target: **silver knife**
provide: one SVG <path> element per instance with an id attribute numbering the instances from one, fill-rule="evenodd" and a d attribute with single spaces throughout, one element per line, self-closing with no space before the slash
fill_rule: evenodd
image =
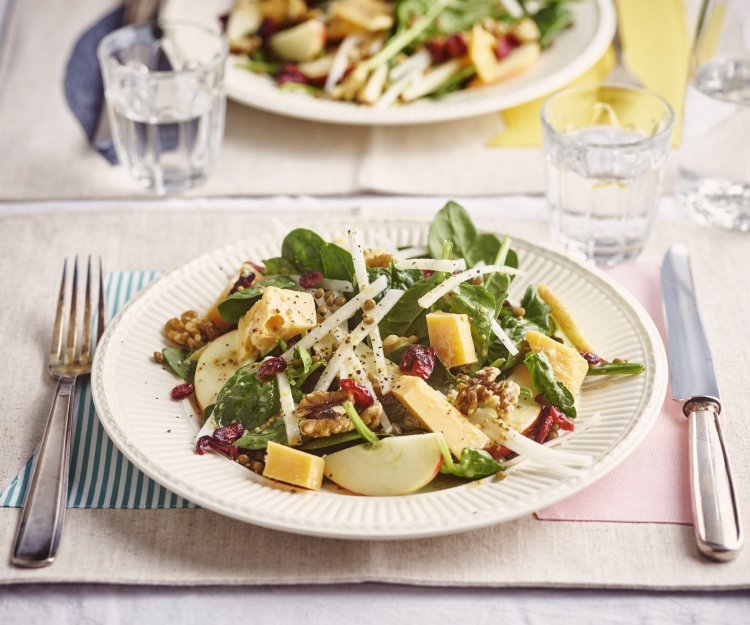
<path id="1" fill-rule="evenodd" d="M 160 8 L 161 0 L 125 0 L 125 12 L 123 26 L 134 24 L 140 24 L 155 20 L 158 15 Z M 103 97 L 99 113 L 98 121 L 93 140 L 93 145 L 99 150 L 106 150 L 112 147 L 113 143 L 105 96 Z"/>
<path id="2" fill-rule="evenodd" d="M 736 495 L 730 465 L 719 419 L 721 406 L 712 357 L 698 310 L 687 248 L 683 245 L 673 245 L 665 256 L 661 273 L 663 299 L 668 332 L 668 348 L 672 393 L 674 400 L 683 401 L 683 412 L 689 420 L 690 464 L 690 479 L 696 540 L 699 550 L 713 560 L 726 561 L 733 559 L 742 547 L 743 537 Z"/>

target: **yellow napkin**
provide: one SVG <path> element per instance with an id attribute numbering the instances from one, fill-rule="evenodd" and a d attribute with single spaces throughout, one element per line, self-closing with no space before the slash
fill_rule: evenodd
<path id="1" fill-rule="evenodd" d="M 683 0 L 618 0 L 618 25 L 624 54 L 631 72 L 639 78 L 645 87 L 654 91 L 666 99 L 673 107 L 677 116 L 676 128 L 679 128 L 684 91 L 687 75 L 690 46 L 687 14 Z M 548 96 L 500 112 L 505 127 L 502 132 L 489 140 L 487 145 L 494 147 L 536 147 L 541 145 L 542 139 L 540 112 L 542 104 Z M 615 57 L 614 51 L 611 47 L 596 64 L 567 86 L 590 84 L 603 81 L 614 67 Z M 674 139 L 679 137 L 676 129 Z"/>

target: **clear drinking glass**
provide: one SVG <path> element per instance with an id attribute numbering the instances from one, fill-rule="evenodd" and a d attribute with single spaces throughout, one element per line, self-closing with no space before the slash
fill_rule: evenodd
<path id="1" fill-rule="evenodd" d="M 120 160 L 140 184 L 159 193 L 178 191 L 196 186 L 204 182 L 215 161 L 223 138 L 225 110 L 225 96 L 223 80 L 227 46 L 221 34 L 193 23 L 163 22 L 125 27 L 110 34 L 101 41 L 98 51 L 104 82 L 106 100 L 114 144 Z"/>
<path id="2" fill-rule="evenodd" d="M 551 210 L 552 234 L 557 243 L 574 256 L 610 265 L 635 256 L 641 252 L 655 215 L 674 117 L 671 107 L 664 99 L 644 89 L 613 84 L 566 89 L 548 99 L 542 109 L 542 119 L 548 200 Z"/>
<path id="3" fill-rule="evenodd" d="M 677 193 L 683 202 L 699 220 L 733 230 L 750 231 L 750 0 L 702 0 L 691 57 L 680 153 Z"/>

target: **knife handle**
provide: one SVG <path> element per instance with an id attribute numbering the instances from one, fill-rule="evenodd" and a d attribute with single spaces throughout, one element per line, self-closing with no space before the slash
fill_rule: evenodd
<path id="1" fill-rule="evenodd" d="M 686 402 L 683 409 L 689 420 L 690 460 L 690 477 L 697 546 L 704 555 L 717 561 L 729 561 L 736 557 L 742 545 L 743 537 L 732 474 L 718 417 L 720 406 L 716 401 L 706 398 L 697 398 Z"/>

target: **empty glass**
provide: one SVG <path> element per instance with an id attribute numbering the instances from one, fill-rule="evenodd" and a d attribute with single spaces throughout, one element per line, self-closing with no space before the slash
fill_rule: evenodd
<path id="1" fill-rule="evenodd" d="M 101 41 L 98 52 L 104 81 L 106 100 L 114 144 L 120 160 L 140 184 L 159 193 L 179 191 L 204 183 L 217 157 L 224 131 L 225 101 L 223 79 L 227 47 L 221 34 L 192 23 L 163 22 L 125 27 L 110 34 Z"/>
<path id="2" fill-rule="evenodd" d="M 674 118 L 671 106 L 660 97 L 644 89 L 617 84 L 603 84 L 562 91 L 545 101 L 542 112 L 548 202 L 550 206 L 553 239 L 571 255 L 608 265 L 636 256 L 641 252 L 655 216 Z"/>

